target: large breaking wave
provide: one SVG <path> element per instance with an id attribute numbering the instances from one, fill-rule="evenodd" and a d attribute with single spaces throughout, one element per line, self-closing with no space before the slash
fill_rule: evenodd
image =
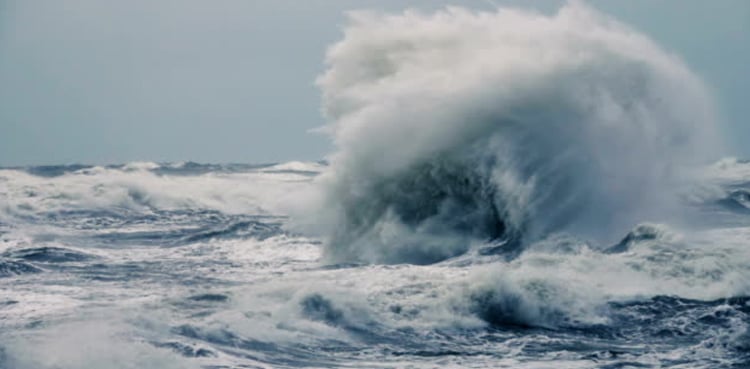
<path id="1" fill-rule="evenodd" d="M 679 183 L 681 168 L 712 159 L 718 142 L 712 104 L 702 84 L 683 63 L 644 36 L 581 3 L 572 2 L 551 16 L 519 10 L 500 9 L 495 12 L 479 12 L 453 7 L 433 13 L 410 11 L 395 15 L 366 12 L 351 12 L 342 40 L 328 50 L 326 72 L 318 79 L 329 124 L 323 128 L 334 140 L 338 150 L 330 156 L 331 167 L 318 180 L 320 195 L 314 208 L 313 229 L 322 230 L 329 259 L 337 261 L 399 262 L 430 263 L 468 251 L 472 244 L 490 241 L 509 250 L 559 230 L 589 239 L 610 242 L 641 221 L 660 220 L 677 211 L 671 188 Z"/>

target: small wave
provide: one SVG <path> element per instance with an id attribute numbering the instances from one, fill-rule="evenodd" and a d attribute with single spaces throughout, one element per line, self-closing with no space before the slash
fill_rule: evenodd
<path id="1" fill-rule="evenodd" d="M 85 169 L 89 169 L 94 167 L 89 165 L 73 164 L 74 165 L 51 166 L 38 166 L 26 168 L 26 172 L 33 175 L 37 176 L 46 177 L 56 177 L 80 171 Z"/>
<path id="2" fill-rule="evenodd" d="M 96 258 L 96 256 L 68 248 L 54 247 L 36 247 L 32 248 L 25 248 L 10 250 L 3 253 L 2 256 L 17 259 L 21 259 L 32 262 L 45 263 L 54 263 L 77 262 L 88 261 Z"/>
<path id="3" fill-rule="evenodd" d="M 664 241 L 669 239 L 669 233 L 667 229 L 661 225 L 651 224 L 641 224 L 629 232 L 627 234 L 619 243 L 603 251 L 606 253 L 618 253 L 627 251 L 636 244 L 646 241 L 653 241 L 660 240 Z"/>
<path id="4" fill-rule="evenodd" d="M 41 269 L 31 264 L 25 262 L 5 259 L 0 257 L 0 278 L 5 277 L 10 277 L 19 275 L 39 273 L 43 271 Z"/>
<path id="5" fill-rule="evenodd" d="M 196 295 L 188 297 L 192 301 L 207 302 L 225 302 L 229 300 L 228 296 L 223 294 L 208 293 L 204 294 Z"/>
<path id="6" fill-rule="evenodd" d="M 328 324 L 337 325 L 342 324 L 344 317 L 343 311 L 333 306 L 333 303 L 319 294 L 313 294 L 308 296 L 307 296 L 300 301 L 302 312 L 307 318 L 324 322 Z"/>
<path id="7" fill-rule="evenodd" d="M 154 346 L 160 348 L 166 348 L 170 349 L 179 354 L 185 357 L 191 358 L 210 357 L 217 357 L 217 354 L 213 351 L 209 349 L 179 342 L 175 341 L 171 341 L 169 342 L 157 342 L 153 343 Z"/>
<path id="8" fill-rule="evenodd" d="M 187 236 L 178 241 L 181 243 L 191 243 L 219 238 L 230 238 L 234 237 L 241 238 L 255 238 L 259 240 L 264 240 L 283 233 L 279 224 L 267 223 L 255 220 L 233 222 L 228 225 L 202 231 Z"/>
<path id="9" fill-rule="evenodd" d="M 717 202 L 720 206 L 726 209 L 734 212 L 746 214 L 750 214 L 750 190 L 744 189 L 735 189 L 730 191 L 726 197 L 719 200 Z"/>
<path id="10" fill-rule="evenodd" d="M 545 328 L 549 329 L 578 328 L 600 324 L 606 320 L 599 310 L 603 301 L 594 301 L 584 294 L 576 292 L 563 282 L 544 279 L 522 279 L 502 274 L 486 276 L 476 281 L 465 291 L 461 292 L 462 297 L 459 312 L 472 314 L 495 328 Z"/>

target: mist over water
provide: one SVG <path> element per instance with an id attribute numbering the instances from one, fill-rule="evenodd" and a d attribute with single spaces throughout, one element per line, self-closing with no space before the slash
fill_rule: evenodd
<path id="1" fill-rule="evenodd" d="M 677 59 L 634 30 L 576 1 L 550 16 L 520 10 L 474 11 L 453 7 L 433 13 L 352 13 L 341 40 L 327 51 L 327 69 L 318 79 L 329 124 L 323 128 L 337 145 L 326 161 L 260 165 L 144 162 L 102 166 L 85 165 L 0 168 L 0 369 L 169 368 L 641 368 L 746 368 L 750 360 L 750 163 L 733 157 L 717 160 L 722 148 L 711 100 L 699 79 Z"/>

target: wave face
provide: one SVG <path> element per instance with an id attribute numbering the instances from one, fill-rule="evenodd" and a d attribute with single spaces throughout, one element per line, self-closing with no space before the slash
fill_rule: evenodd
<path id="1" fill-rule="evenodd" d="M 711 159 L 718 145 L 711 103 L 700 81 L 680 62 L 642 35 L 580 3 L 571 3 L 552 16 L 507 9 L 481 13 L 455 7 L 429 14 L 410 11 L 396 15 L 362 12 L 351 13 L 342 40 L 327 51 L 327 71 L 317 80 L 324 97 L 324 111 L 330 122 L 324 129 L 336 142 L 337 150 L 330 158 L 331 168 L 318 180 L 321 194 L 314 210 L 314 227 L 325 239 L 330 260 L 349 261 L 430 263 L 466 252 L 474 242 L 504 242 L 510 251 L 553 232 L 563 231 L 606 243 L 643 220 L 660 220 L 676 213 L 672 188 L 680 183 L 680 169 Z"/>

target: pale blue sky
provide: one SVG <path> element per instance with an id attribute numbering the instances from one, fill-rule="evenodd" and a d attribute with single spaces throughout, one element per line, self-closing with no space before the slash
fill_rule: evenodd
<path id="1" fill-rule="evenodd" d="M 134 161 L 266 162 L 319 159 L 332 149 L 326 137 L 307 132 L 323 123 L 319 110 L 319 93 L 312 82 L 322 70 L 325 47 L 339 38 L 345 10 L 363 8 L 397 11 L 407 6 L 428 9 L 454 4 L 490 10 L 489 1 L 308 0 L 304 1 L 278 0 L 0 0 L 0 165 L 87 163 L 114 163 Z M 667 49 L 678 54 L 709 84 L 717 100 L 731 146 L 726 153 L 750 158 L 750 0 L 637 0 L 633 1 L 592 1 L 588 2 L 648 34 Z M 498 4 L 525 4 L 547 12 L 558 7 L 561 1 L 492 1 Z"/>

